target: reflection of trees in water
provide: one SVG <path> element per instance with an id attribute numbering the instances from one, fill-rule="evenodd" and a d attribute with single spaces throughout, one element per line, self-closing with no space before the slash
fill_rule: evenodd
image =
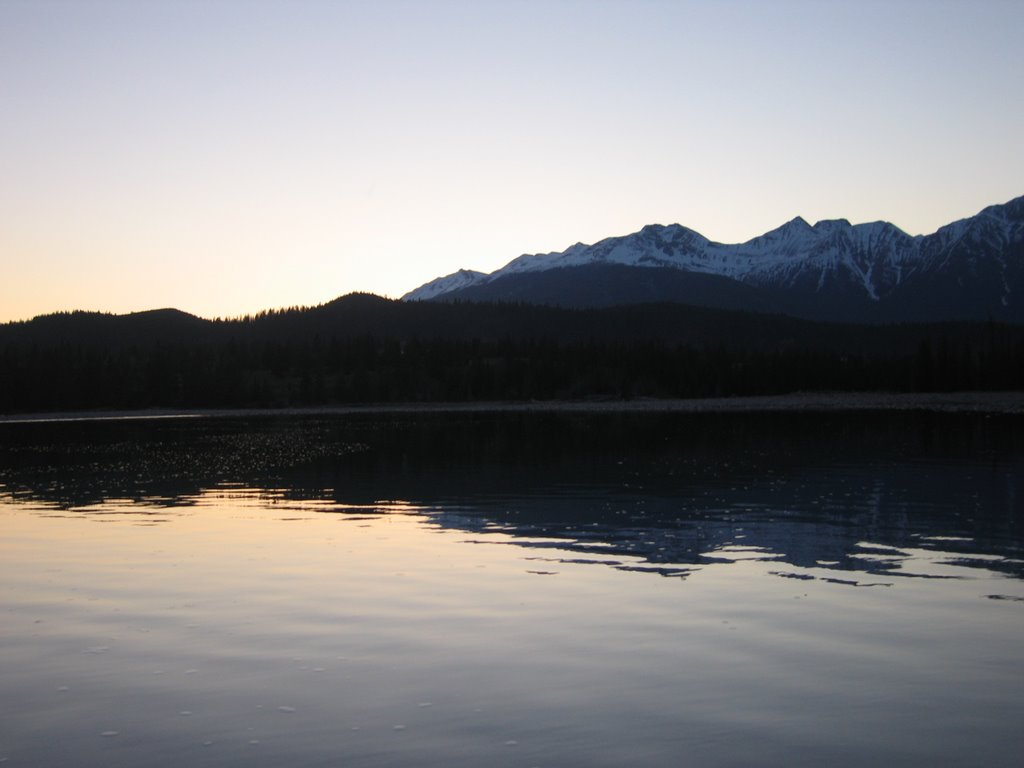
<path id="1" fill-rule="evenodd" d="M 437 525 L 482 533 L 499 532 L 514 537 L 511 543 L 550 554 L 540 556 L 559 561 L 580 561 L 563 555 L 565 551 L 619 568 L 651 570 L 670 576 L 684 576 L 697 566 L 748 559 L 776 561 L 803 569 L 845 570 L 878 575 L 894 575 L 926 551 L 941 553 L 943 562 L 968 567 L 981 567 L 1024 579 L 1020 528 L 1013 517 L 1012 494 L 1002 493 L 1021 469 L 1020 463 L 993 469 L 987 486 L 981 486 L 969 468 L 918 464 L 845 468 L 840 475 L 827 469 L 815 469 L 774 480 L 775 489 L 718 490 L 710 501 L 702 494 L 591 498 L 564 497 L 508 499 L 481 507 L 478 518 L 436 512 Z M 753 501 L 759 496 L 771 495 L 771 503 Z"/>
<path id="2" fill-rule="evenodd" d="M 168 507 L 191 505 L 204 491 L 227 484 L 269 488 L 288 487 L 290 474 L 305 464 L 339 458 L 366 448 L 360 444 L 329 439 L 323 424 L 315 421 L 296 423 L 253 423 L 236 420 L 184 419 L 154 422 L 105 422 L 15 425 L 0 437 L 0 483 L 12 497 L 44 501 L 64 508 L 100 505 L 110 499 L 134 499 L 140 503 Z"/>
<path id="3" fill-rule="evenodd" d="M 287 502 L 317 501 L 340 514 L 381 507 L 381 499 L 406 500 L 439 526 L 478 533 L 501 532 L 542 558 L 586 560 L 680 576 L 705 563 L 746 558 L 772 559 L 809 570 L 830 562 L 829 568 L 891 575 L 907 560 L 907 550 L 939 549 L 974 565 L 977 553 L 997 556 L 984 567 L 1024 577 L 1018 484 L 1024 470 L 1018 419 L 919 414 L 855 415 L 774 415 L 554 414 L 550 413 L 278 418 L 10 425 L 0 434 L 0 485 L 8 498 L 97 511 L 113 498 L 168 512 L 224 485 L 260 489 Z M 872 556 L 864 542 L 898 548 L 902 554 Z"/>

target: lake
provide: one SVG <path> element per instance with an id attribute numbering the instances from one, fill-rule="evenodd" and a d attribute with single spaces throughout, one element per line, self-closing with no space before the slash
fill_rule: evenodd
<path id="1" fill-rule="evenodd" d="M 1024 746 L 1024 416 L 920 413 L 369 413 L 354 415 L 303 415 L 0 424 L 0 759 L 12 766 L 876 766 L 1018 766 Z"/>

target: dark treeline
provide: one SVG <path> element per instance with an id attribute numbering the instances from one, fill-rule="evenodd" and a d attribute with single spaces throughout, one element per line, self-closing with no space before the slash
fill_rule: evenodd
<path id="1" fill-rule="evenodd" d="M 1024 389 L 1024 327 L 990 323 L 866 326 L 806 322 L 787 317 L 722 311 L 667 304 L 581 310 L 510 304 L 403 303 L 355 294 L 320 307 L 269 312 L 234 320 L 204 320 L 171 309 L 119 316 L 94 313 L 68 313 L 0 326 L 0 412 L 165 407 L 269 407 L 384 402 L 614 398 L 687 398 L 829 390 L 926 391 Z"/>

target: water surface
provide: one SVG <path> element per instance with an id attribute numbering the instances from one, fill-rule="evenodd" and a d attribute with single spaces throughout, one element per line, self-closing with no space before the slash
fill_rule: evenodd
<path id="1" fill-rule="evenodd" d="M 1024 537 L 1020 517 L 1024 454 L 1020 417 L 934 414 L 718 415 L 476 413 L 0 425 L 0 758 L 15 766 L 288 765 L 316 766 L 1017 765 L 1024 746 Z"/>

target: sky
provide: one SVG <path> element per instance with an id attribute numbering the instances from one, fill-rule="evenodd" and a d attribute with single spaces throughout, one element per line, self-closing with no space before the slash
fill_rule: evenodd
<path id="1" fill-rule="evenodd" d="M 127 312 L 172 306 L 205 317 L 232 317 L 276 307 L 319 304 L 357 290 L 395 298 L 459 267 L 491 272 L 523 253 L 548 252 L 638 230 L 648 223 L 681 223 L 718 242 L 743 242 L 799 215 L 807 219 L 888 220 L 917 235 L 1024 194 L 1024 4 L 1018 0 L 651 0 L 359 1 L 162 0 L 0 0 L 0 322 L 73 309 Z"/>

